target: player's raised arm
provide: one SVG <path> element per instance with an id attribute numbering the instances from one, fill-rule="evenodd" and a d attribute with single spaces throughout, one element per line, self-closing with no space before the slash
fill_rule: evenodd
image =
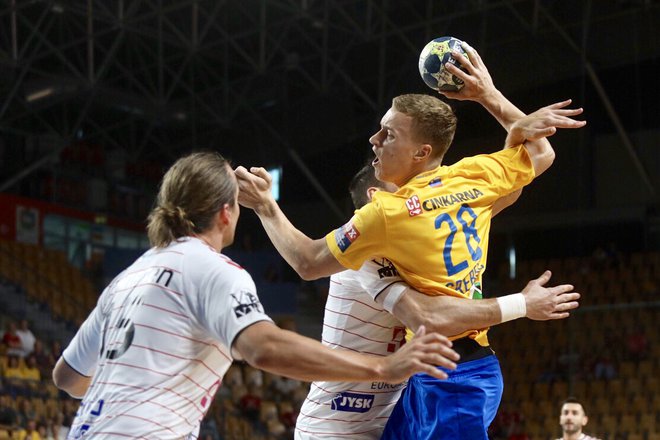
<path id="1" fill-rule="evenodd" d="M 295 227 L 286 217 L 271 194 L 271 177 L 264 168 L 252 167 L 249 171 L 240 165 L 235 171 L 239 187 L 238 201 L 243 206 L 254 210 L 259 217 L 271 241 L 281 255 L 300 277 L 306 280 L 316 279 L 342 271 L 344 267 L 337 261 L 330 251 L 324 239 L 311 239 Z"/>
<path id="2" fill-rule="evenodd" d="M 551 165 L 554 158 L 554 151 L 538 141 L 555 134 L 558 128 L 575 129 L 586 126 L 586 121 L 579 121 L 572 118 L 583 113 L 583 108 L 565 108 L 573 102 L 569 99 L 542 108 L 518 120 L 513 124 L 505 142 L 505 146 L 513 146 L 523 143 L 528 151 L 534 167 L 536 176 L 542 173 Z"/>
<path id="3" fill-rule="evenodd" d="M 495 86 L 491 76 L 481 57 L 475 49 L 463 42 L 463 48 L 467 54 L 468 60 L 456 51 L 452 51 L 452 56 L 467 72 L 450 63 L 445 64 L 445 68 L 453 75 L 460 78 L 464 83 L 463 87 L 457 92 L 445 91 L 439 92 L 450 99 L 474 101 L 482 105 L 502 126 L 508 132 L 517 120 L 526 115 L 506 98 Z"/>
<path id="4" fill-rule="evenodd" d="M 431 296 L 423 294 L 403 284 L 393 285 L 377 297 L 379 303 L 393 303 L 389 310 L 409 328 L 416 328 L 422 324 L 432 331 L 448 335 L 457 335 L 474 328 L 485 328 L 522 317 L 540 321 L 567 318 L 571 310 L 577 308 L 580 294 L 573 291 L 573 285 L 562 285 L 551 287 L 545 287 L 552 274 L 547 270 L 538 278 L 530 281 L 522 292 L 497 298 L 476 300 L 447 296 Z M 398 300 L 392 301 L 388 299 L 388 295 L 399 295 Z M 395 291 L 403 288 L 403 293 Z"/>
<path id="5" fill-rule="evenodd" d="M 460 78 L 464 83 L 463 88 L 456 92 L 441 92 L 447 97 L 453 99 L 474 101 L 480 103 L 503 127 L 507 132 L 511 131 L 515 123 L 526 115 L 506 98 L 495 86 L 491 76 L 478 52 L 473 48 L 463 42 L 463 47 L 470 61 L 457 52 L 452 52 L 453 58 L 457 60 L 467 72 L 450 63 L 445 64 L 445 68 L 453 75 Z M 554 160 L 555 153 L 546 137 L 555 133 L 548 131 L 546 136 L 537 137 L 533 139 L 520 136 L 514 137 L 505 141 L 505 148 L 524 143 L 530 155 L 537 176 L 549 168 Z M 561 120 L 557 119 L 552 123 L 563 124 L 553 126 L 557 128 L 579 128 L 585 125 L 584 121 Z M 574 116 L 581 113 L 583 109 L 565 110 L 563 114 L 555 116 Z"/>
<path id="6" fill-rule="evenodd" d="M 425 334 L 425 330 L 422 326 L 416 338 L 406 344 L 394 354 L 385 357 L 369 356 L 345 350 L 331 349 L 314 340 L 280 328 L 269 322 L 262 321 L 254 324 L 244 330 L 237 338 L 234 347 L 250 365 L 277 374 L 305 381 L 319 380 L 336 381 L 382 381 L 390 383 L 399 383 L 416 373 L 422 372 L 444 380 L 448 375 L 435 366 L 440 366 L 450 369 L 456 369 L 455 361 L 460 357 L 451 348 L 451 342 L 445 337 L 436 333 Z"/>

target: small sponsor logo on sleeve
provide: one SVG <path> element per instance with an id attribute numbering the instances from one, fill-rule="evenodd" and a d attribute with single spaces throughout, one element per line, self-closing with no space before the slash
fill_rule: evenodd
<path id="1" fill-rule="evenodd" d="M 350 222 L 339 228 L 335 232 L 335 237 L 336 243 L 339 249 L 344 253 L 348 248 L 360 235 L 359 230 Z"/>
<path id="2" fill-rule="evenodd" d="M 342 392 L 335 395 L 336 396 L 332 399 L 331 408 L 332 410 L 337 411 L 363 413 L 367 412 L 372 408 L 374 401 L 374 395 L 368 394 L 362 394 L 346 392 Z"/>
<path id="3" fill-rule="evenodd" d="M 371 260 L 379 267 L 377 271 L 380 279 L 387 277 L 394 277 L 399 275 L 397 270 L 391 261 L 385 258 L 379 258 Z"/>
<path id="4" fill-rule="evenodd" d="M 412 217 L 416 216 L 422 213 L 422 209 L 419 197 L 416 195 L 414 195 L 407 199 L 405 203 L 409 213 L 409 216 Z"/>
<path id="5" fill-rule="evenodd" d="M 260 313 L 264 313 L 263 308 L 258 298 L 254 293 L 247 291 L 242 291 L 237 294 L 231 294 L 232 299 L 232 303 L 233 309 L 237 318 L 241 318 L 255 311 Z"/>

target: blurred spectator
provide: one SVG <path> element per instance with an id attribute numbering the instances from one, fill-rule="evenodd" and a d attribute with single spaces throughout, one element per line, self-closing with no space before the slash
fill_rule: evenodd
<path id="1" fill-rule="evenodd" d="M 260 388 L 263 386 L 263 374 L 262 370 L 257 369 L 246 364 L 243 369 L 244 383 L 248 386 L 254 386 Z"/>
<path id="2" fill-rule="evenodd" d="M 295 428 L 296 420 L 298 416 L 298 412 L 294 410 L 293 404 L 289 401 L 284 401 L 280 403 L 279 408 L 280 420 L 286 429 L 288 433 L 290 433 L 293 438 L 293 433 Z"/>
<path id="3" fill-rule="evenodd" d="M 300 383 L 296 380 L 280 376 L 274 376 L 271 381 L 270 387 L 276 394 L 279 400 L 292 400 L 294 391 L 298 388 Z"/>
<path id="4" fill-rule="evenodd" d="M 32 353 L 34 349 L 34 345 L 36 340 L 35 336 L 29 328 L 29 323 L 25 318 L 20 321 L 19 327 L 16 331 L 17 336 L 20 338 L 21 347 L 22 351 L 22 356 L 26 357 Z"/>
<path id="5" fill-rule="evenodd" d="M 8 430 L 17 425 L 18 419 L 18 415 L 16 411 L 11 404 L 12 400 L 10 396 L 6 394 L 0 394 L 0 427 Z"/>
<path id="6" fill-rule="evenodd" d="M 575 397 L 569 397 L 562 403 L 559 423 L 562 429 L 562 436 L 559 440 L 569 440 L 573 439 L 588 440 L 599 440 L 584 433 L 583 434 L 583 429 L 587 424 L 589 419 L 583 406 Z"/>
<path id="7" fill-rule="evenodd" d="M 561 375 L 559 371 L 558 360 L 553 358 L 550 362 L 546 363 L 544 369 L 537 378 L 537 382 L 546 383 L 552 383 L 556 381 L 561 379 Z"/>
<path id="8" fill-rule="evenodd" d="M 35 419 L 31 419 L 27 421 L 24 429 L 20 429 L 16 438 L 19 440 L 42 440 L 37 429 L 37 424 Z"/>
<path id="9" fill-rule="evenodd" d="M 54 366 L 57 360 L 61 356 L 62 352 L 61 343 L 57 340 L 53 340 L 51 343 L 50 352 L 49 354 L 50 358 L 49 363 L 50 361 L 50 365 Z"/>
<path id="10" fill-rule="evenodd" d="M 26 359 L 25 364 L 23 368 L 23 378 L 28 388 L 34 392 L 36 392 L 39 390 L 39 386 L 41 379 L 41 375 L 37 365 L 35 356 L 31 355 Z"/>
<path id="11" fill-rule="evenodd" d="M 33 407 L 32 402 L 28 399 L 22 399 L 19 404 L 18 413 L 19 426 L 29 426 L 31 421 L 36 421 L 37 417 L 37 414 Z M 31 430 L 36 432 L 37 428 L 35 422 L 34 426 Z"/>
<path id="12" fill-rule="evenodd" d="M 43 343 L 39 338 L 35 340 L 33 355 L 35 359 L 37 367 L 39 370 L 41 377 L 49 377 L 50 374 L 54 366 L 51 362 L 51 358 L 49 354 L 45 349 Z"/>
<path id="13" fill-rule="evenodd" d="M 219 440 L 219 433 L 218 435 L 219 430 L 217 425 L 213 417 L 206 417 L 202 422 L 200 428 L 200 439 Z"/>
<path id="14" fill-rule="evenodd" d="M 255 423 L 259 418 L 263 393 L 260 387 L 252 385 L 248 388 L 248 392 L 241 397 L 240 402 L 240 406 L 241 410 L 244 415 L 250 422 Z"/>
<path id="15" fill-rule="evenodd" d="M 640 325 L 636 325 L 634 330 L 628 336 L 626 340 L 627 354 L 629 359 L 637 361 L 645 359 L 648 355 L 649 347 L 649 342 L 643 327 Z"/>
<path id="16" fill-rule="evenodd" d="M 23 370 L 20 366 L 19 357 L 14 355 L 8 357 L 7 365 L 3 372 L 4 381 L 8 389 L 12 395 L 23 394 L 24 392 Z"/>
<path id="17" fill-rule="evenodd" d="M 488 430 L 489 434 L 493 438 L 498 438 L 510 440 L 527 440 L 527 436 L 522 428 L 524 422 L 524 418 L 523 414 L 510 404 L 504 404 L 500 409 L 495 419 Z"/>
<path id="18" fill-rule="evenodd" d="M 17 328 L 15 322 L 9 322 L 6 330 L 3 336 L 2 342 L 7 348 L 7 356 L 22 356 L 23 353 L 21 340 L 17 333 Z"/>
<path id="19" fill-rule="evenodd" d="M 56 438 L 59 440 L 65 440 L 69 432 L 72 418 L 67 418 L 63 413 L 59 412 L 56 416 L 53 423 L 56 434 Z"/>
<path id="20" fill-rule="evenodd" d="M 595 379 L 600 379 L 611 380 L 617 378 L 617 371 L 611 356 L 608 350 L 603 350 L 600 356 L 595 365 L 594 370 L 594 375 Z"/>

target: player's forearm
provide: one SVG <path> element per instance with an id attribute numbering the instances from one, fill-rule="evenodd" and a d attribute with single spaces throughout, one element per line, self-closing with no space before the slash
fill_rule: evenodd
<path id="1" fill-rule="evenodd" d="M 498 90 L 494 89 L 491 93 L 484 95 L 480 101 L 481 105 L 498 121 L 507 132 L 509 132 L 514 122 L 515 122 L 526 115 L 511 102 Z"/>
<path id="2" fill-rule="evenodd" d="M 554 160 L 554 151 L 549 141 L 545 138 L 540 139 L 533 141 L 528 141 L 523 137 L 511 132 L 511 129 L 514 123 L 522 118 L 526 115 L 510 101 L 498 90 L 494 89 L 491 93 L 484 95 L 480 102 L 489 112 L 502 126 L 509 134 L 505 143 L 505 148 L 509 148 L 524 143 L 534 165 L 535 173 L 537 176 L 549 168 L 552 164 Z"/>
<path id="3" fill-rule="evenodd" d="M 365 356 L 343 350 L 332 350 L 313 340 L 285 330 L 270 331 L 269 329 L 261 329 L 260 341 L 247 351 L 246 361 L 253 366 L 277 374 L 305 381 L 321 380 L 334 381 L 365 381 L 382 379 L 383 372 L 380 358 L 369 356 Z"/>
<path id="4" fill-rule="evenodd" d="M 323 240 L 313 240 L 296 228 L 288 219 L 281 210 L 278 204 L 274 200 L 254 210 L 260 219 L 269 238 L 279 253 L 296 272 L 305 280 L 317 279 L 328 274 L 322 272 L 319 263 L 322 251 L 328 248 Z"/>
<path id="5" fill-rule="evenodd" d="M 394 308 L 393 313 L 401 322 L 409 328 L 416 328 L 423 324 L 430 331 L 432 331 L 451 336 L 463 333 L 468 330 L 488 327 L 499 324 L 502 319 L 501 311 L 496 299 L 473 300 L 448 296 L 431 296 L 409 289 L 401 298 Z"/>

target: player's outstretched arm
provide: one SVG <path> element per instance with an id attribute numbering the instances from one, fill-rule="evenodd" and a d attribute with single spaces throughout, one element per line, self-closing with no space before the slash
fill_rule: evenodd
<path id="1" fill-rule="evenodd" d="M 464 85 L 462 89 L 456 92 L 439 92 L 450 99 L 474 101 L 481 104 L 502 126 L 508 132 L 517 120 L 526 115 L 506 98 L 495 86 L 491 76 L 484 62 L 476 50 L 464 42 L 463 47 L 468 57 L 469 61 L 463 56 L 457 52 L 452 52 L 452 57 L 460 63 L 467 73 L 453 64 L 448 63 L 444 66 L 449 72 L 464 81 Z"/>
<path id="2" fill-rule="evenodd" d="M 436 333 L 426 334 L 426 330 L 422 327 L 418 330 L 417 336 L 394 354 L 384 357 L 370 356 L 339 349 L 331 349 L 314 340 L 279 328 L 270 322 L 262 321 L 247 327 L 237 338 L 234 347 L 250 365 L 277 374 L 305 381 L 323 380 L 332 381 L 382 381 L 392 383 L 399 383 L 415 373 L 422 372 L 444 380 L 448 376 L 436 366 L 454 369 L 459 356 L 451 348 L 451 342 L 445 337 Z"/>
<path id="3" fill-rule="evenodd" d="M 544 143 L 537 141 L 555 134 L 558 128 L 575 129 L 586 126 L 586 121 L 579 121 L 572 118 L 584 112 L 582 108 L 571 109 L 565 108 L 573 102 L 569 99 L 542 108 L 518 120 L 513 124 L 505 142 L 505 146 L 524 144 L 529 154 L 537 177 L 549 168 L 554 159 L 554 151 Z"/>
<path id="4" fill-rule="evenodd" d="M 248 170 L 240 165 L 235 171 L 239 187 L 239 195 L 238 200 L 241 205 L 254 210 L 259 217 L 270 239 L 277 250 L 292 268 L 305 280 L 311 280 L 327 276 L 345 270 L 331 253 L 324 239 L 315 240 L 310 238 L 296 228 L 286 217 L 271 194 L 272 178 L 264 168 L 253 167 Z"/>
<path id="5" fill-rule="evenodd" d="M 430 330 L 449 335 L 457 335 L 471 329 L 489 327 L 514 319 L 525 317 L 534 320 L 562 319 L 569 316 L 570 311 L 578 307 L 580 294 L 573 291 L 573 285 L 562 285 L 551 287 L 545 287 L 551 277 L 551 271 L 546 271 L 538 278 L 530 281 L 522 292 L 497 298 L 476 300 L 447 296 L 429 296 L 408 287 L 391 311 L 406 327 L 413 328 L 423 325 Z M 388 291 L 379 296 L 379 301 L 386 301 Z"/>

